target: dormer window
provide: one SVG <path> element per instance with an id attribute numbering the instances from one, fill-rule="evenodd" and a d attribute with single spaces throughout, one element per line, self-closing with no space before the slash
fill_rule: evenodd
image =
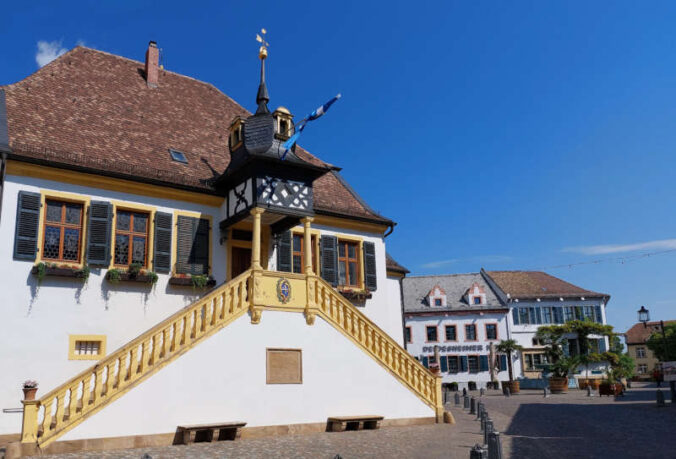
<path id="1" fill-rule="evenodd" d="M 486 295 L 485 290 L 479 283 L 475 282 L 469 287 L 466 293 L 466 300 L 468 304 L 473 305 L 482 305 L 486 304 Z"/>
<path id="2" fill-rule="evenodd" d="M 230 149 L 231 151 L 239 147 L 243 140 L 243 133 L 242 133 L 244 121 L 241 118 L 237 117 L 231 125 L 230 130 L 230 138 L 229 136 Z"/>
<path id="3" fill-rule="evenodd" d="M 446 292 L 438 285 L 434 286 L 428 294 L 427 298 L 429 306 L 438 307 L 444 307 L 447 305 L 447 301 Z"/>
<path id="4" fill-rule="evenodd" d="M 275 135 L 278 139 L 283 140 L 287 139 L 293 135 L 294 128 L 292 120 L 293 116 L 286 107 L 278 107 L 273 113 L 273 117 L 275 120 Z"/>

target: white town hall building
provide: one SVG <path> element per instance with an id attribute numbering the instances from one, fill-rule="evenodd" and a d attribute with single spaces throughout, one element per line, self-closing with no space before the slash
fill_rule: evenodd
<path id="1" fill-rule="evenodd" d="M 0 339 L 0 438 L 9 443 L 8 456 L 71 449 L 170 444 L 178 425 L 246 421 L 243 436 L 296 431 L 324 431 L 328 417 L 377 414 L 394 424 L 438 422 L 442 419 L 441 381 L 403 349 L 399 271 L 387 270 L 385 240 L 395 223 L 373 211 L 342 178 L 338 169 L 297 146 L 282 160 L 282 144 L 294 131 L 291 112 L 283 107 L 270 111 L 264 73 L 266 49 L 261 48 L 261 79 L 253 115 L 212 85 L 162 69 L 158 64 L 158 47 L 151 41 L 144 63 L 79 46 L 22 80 L 0 88 L 0 150 L 2 157 L 0 252 L 3 333 Z M 22 382 L 31 379 L 40 383 L 35 400 L 21 397 Z"/>

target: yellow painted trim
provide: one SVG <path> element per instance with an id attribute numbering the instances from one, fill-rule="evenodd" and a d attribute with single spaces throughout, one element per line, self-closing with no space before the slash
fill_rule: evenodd
<path id="1" fill-rule="evenodd" d="M 251 231 L 253 234 L 253 223 L 249 221 L 240 221 L 227 229 L 226 252 L 226 281 L 232 280 L 232 248 L 236 247 L 240 248 L 251 249 L 253 254 L 253 246 L 252 241 L 234 240 L 232 237 L 232 229 Z M 270 249 L 269 245 L 271 234 L 269 225 L 261 225 L 261 264 L 264 269 L 268 269 L 269 261 L 269 255 Z"/>
<path id="2" fill-rule="evenodd" d="M 400 272 L 388 270 L 387 269 L 386 274 L 389 277 L 404 278 L 406 275 Z"/>
<path id="3" fill-rule="evenodd" d="M 214 229 L 213 222 L 213 217 L 212 215 L 199 212 L 178 210 L 175 210 L 173 218 L 172 237 L 172 251 L 173 263 L 171 271 L 172 275 L 176 275 L 177 253 L 177 231 L 178 217 L 183 216 L 203 219 L 207 219 L 209 222 L 209 232 L 208 239 L 209 243 L 208 262 L 209 266 L 208 271 L 208 275 L 211 275 L 213 264 L 213 233 Z"/>
<path id="4" fill-rule="evenodd" d="M 86 258 L 86 242 L 88 226 L 87 221 L 91 198 L 87 196 L 72 193 L 49 190 L 40 190 L 41 198 L 41 204 L 39 216 L 38 241 L 38 246 L 35 263 L 36 265 L 40 263 L 62 265 L 76 266 L 80 268 L 84 266 Z M 43 258 L 45 212 L 47 199 L 82 204 L 82 231 L 80 243 L 80 260 L 76 262 L 56 261 Z"/>
<path id="5" fill-rule="evenodd" d="M 114 191 L 157 198 L 168 199 L 194 203 L 215 207 L 219 207 L 224 201 L 223 197 L 217 196 L 156 185 L 147 184 L 130 180 L 121 179 L 39 165 L 12 160 L 8 160 L 6 174 L 11 175 L 31 177 Z"/>
<path id="6" fill-rule="evenodd" d="M 311 236 L 315 237 L 315 266 L 317 270 L 321 270 L 321 266 L 320 261 L 321 260 L 320 253 L 320 242 L 321 234 L 320 230 L 316 229 L 310 229 Z M 304 227 L 295 227 L 291 230 L 293 235 L 299 235 L 304 236 Z M 293 243 L 292 241 L 292 247 Z M 293 246 L 292 250 L 293 251 Z"/>
<path id="7" fill-rule="evenodd" d="M 106 335 L 69 335 L 68 360 L 99 360 L 106 356 Z M 75 345 L 77 341 L 97 341 L 100 343 L 99 348 L 99 353 L 95 355 L 83 355 L 75 354 Z"/>
<path id="8" fill-rule="evenodd" d="M 388 230 L 390 226 L 373 223 L 359 221 L 346 218 L 342 218 L 327 216 L 315 215 L 313 224 L 318 225 L 363 231 L 382 234 Z"/>
<path id="9" fill-rule="evenodd" d="M 115 265 L 114 261 L 115 257 L 115 241 L 116 219 L 118 210 L 137 211 L 149 214 L 147 246 L 146 247 L 147 253 L 146 255 L 147 265 L 144 269 L 149 271 L 153 271 L 154 265 L 154 226 L 156 207 L 123 201 L 115 200 L 111 202 L 113 206 L 113 216 L 111 226 L 110 260 L 109 269 L 119 268 L 122 266 Z"/>

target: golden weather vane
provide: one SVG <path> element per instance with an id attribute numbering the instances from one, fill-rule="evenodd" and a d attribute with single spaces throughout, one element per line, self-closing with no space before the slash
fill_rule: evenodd
<path id="1" fill-rule="evenodd" d="M 261 46 L 259 50 L 259 57 L 262 61 L 263 60 L 267 57 L 267 48 L 270 44 L 265 40 L 266 38 L 266 34 L 267 32 L 265 28 L 261 28 L 261 34 L 256 34 L 256 39 L 260 44 L 261 42 Z"/>

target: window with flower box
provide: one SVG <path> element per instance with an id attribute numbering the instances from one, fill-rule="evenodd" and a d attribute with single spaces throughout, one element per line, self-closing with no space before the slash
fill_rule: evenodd
<path id="1" fill-rule="evenodd" d="M 353 287 L 360 287 L 360 275 L 359 271 L 360 267 L 359 258 L 359 245 L 357 242 L 342 240 L 338 240 L 338 257 L 339 279 L 339 285 Z"/>
<path id="2" fill-rule="evenodd" d="M 50 199 L 45 201 L 44 224 L 44 233 L 42 259 L 47 261 L 80 263 L 81 258 L 81 243 L 83 224 L 83 205 L 78 203 L 59 201 Z"/>
<path id="3" fill-rule="evenodd" d="M 132 264 L 140 264 L 143 268 L 147 267 L 148 257 L 149 214 L 139 212 L 117 209 L 116 214 L 115 234 L 114 243 L 114 264 L 117 266 L 128 266 Z"/>

